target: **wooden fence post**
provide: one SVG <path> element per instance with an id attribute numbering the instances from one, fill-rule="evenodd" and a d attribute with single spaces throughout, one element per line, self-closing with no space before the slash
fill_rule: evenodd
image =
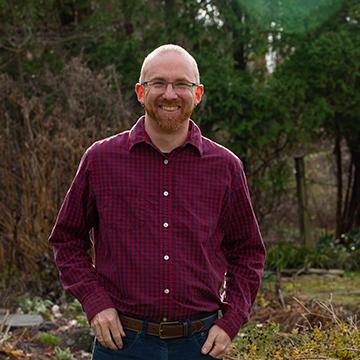
<path id="1" fill-rule="evenodd" d="M 315 247 L 315 244 L 312 240 L 310 235 L 309 220 L 308 208 L 307 199 L 306 188 L 305 169 L 305 165 L 304 156 L 295 157 L 295 172 L 297 193 L 298 207 L 299 225 L 300 237 L 304 246 L 311 248 Z"/>

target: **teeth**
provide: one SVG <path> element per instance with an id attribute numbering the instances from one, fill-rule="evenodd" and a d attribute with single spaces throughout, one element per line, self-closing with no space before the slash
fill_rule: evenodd
<path id="1" fill-rule="evenodd" d="M 161 108 L 167 111 L 174 111 L 178 109 L 178 107 L 176 106 L 161 106 Z"/>

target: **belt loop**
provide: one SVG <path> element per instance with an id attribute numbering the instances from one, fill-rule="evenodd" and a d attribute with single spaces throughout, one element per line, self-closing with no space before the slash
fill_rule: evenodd
<path id="1" fill-rule="evenodd" d="M 192 335 L 192 321 L 190 318 L 186 320 L 188 331 L 188 337 L 191 337 Z"/>
<path id="2" fill-rule="evenodd" d="M 145 319 L 144 318 L 142 326 L 142 331 L 141 333 L 144 337 L 147 333 L 148 323 L 148 321 L 149 320 Z"/>

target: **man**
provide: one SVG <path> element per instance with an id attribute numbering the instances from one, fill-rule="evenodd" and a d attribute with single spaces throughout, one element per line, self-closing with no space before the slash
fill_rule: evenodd
<path id="1" fill-rule="evenodd" d="M 50 238 L 62 283 L 82 304 L 96 337 L 93 355 L 94 360 L 115 359 L 190 359 L 222 358 L 240 327 L 247 320 L 259 286 L 264 264 L 264 247 L 252 207 L 241 161 L 230 151 L 202 136 L 198 127 L 190 118 L 195 107 L 201 100 L 205 88 L 200 83 L 198 68 L 195 59 L 183 48 L 173 45 L 165 45 L 156 49 L 145 58 L 136 88 L 137 99 L 144 107 L 145 113 L 130 130 L 95 143 L 85 152 L 74 180 L 67 194 Z M 87 254 L 93 245 L 95 250 L 95 265 Z M 218 319 L 218 309 L 223 316 Z"/>

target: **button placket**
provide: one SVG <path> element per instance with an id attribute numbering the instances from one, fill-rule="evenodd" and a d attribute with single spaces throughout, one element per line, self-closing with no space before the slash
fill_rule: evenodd
<path id="1" fill-rule="evenodd" d="M 169 254 L 170 248 L 171 226 L 171 222 L 169 210 L 170 205 L 169 198 L 169 181 L 170 173 L 169 161 L 166 157 L 163 161 L 163 175 L 164 175 L 161 193 L 162 198 L 161 202 L 163 210 L 162 213 L 164 217 L 162 223 L 162 231 L 163 235 L 162 238 L 166 241 L 163 241 L 162 246 L 163 253 L 161 261 L 163 262 L 164 276 L 163 294 L 167 299 L 165 303 L 164 312 L 165 314 L 168 313 L 170 305 L 169 303 L 170 299 L 169 295 L 171 290 L 170 285 L 170 278 L 171 280 L 170 271 L 170 258 Z"/>
<path id="2" fill-rule="evenodd" d="M 167 222 L 163 222 L 163 228 L 167 228 L 169 227 L 169 223 Z M 163 191 L 164 198 L 165 196 L 166 198 L 169 194 L 169 192 L 165 190 L 166 191 Z M 168 159 L 164 159 L 163 162 L 166 165 L 168 165 L 169 161 Z M 165 184 L 166 182 L 167 176 L 167 172 L 165 172 Z M 165 203 L 164 206 L 165 208 Z"/>

